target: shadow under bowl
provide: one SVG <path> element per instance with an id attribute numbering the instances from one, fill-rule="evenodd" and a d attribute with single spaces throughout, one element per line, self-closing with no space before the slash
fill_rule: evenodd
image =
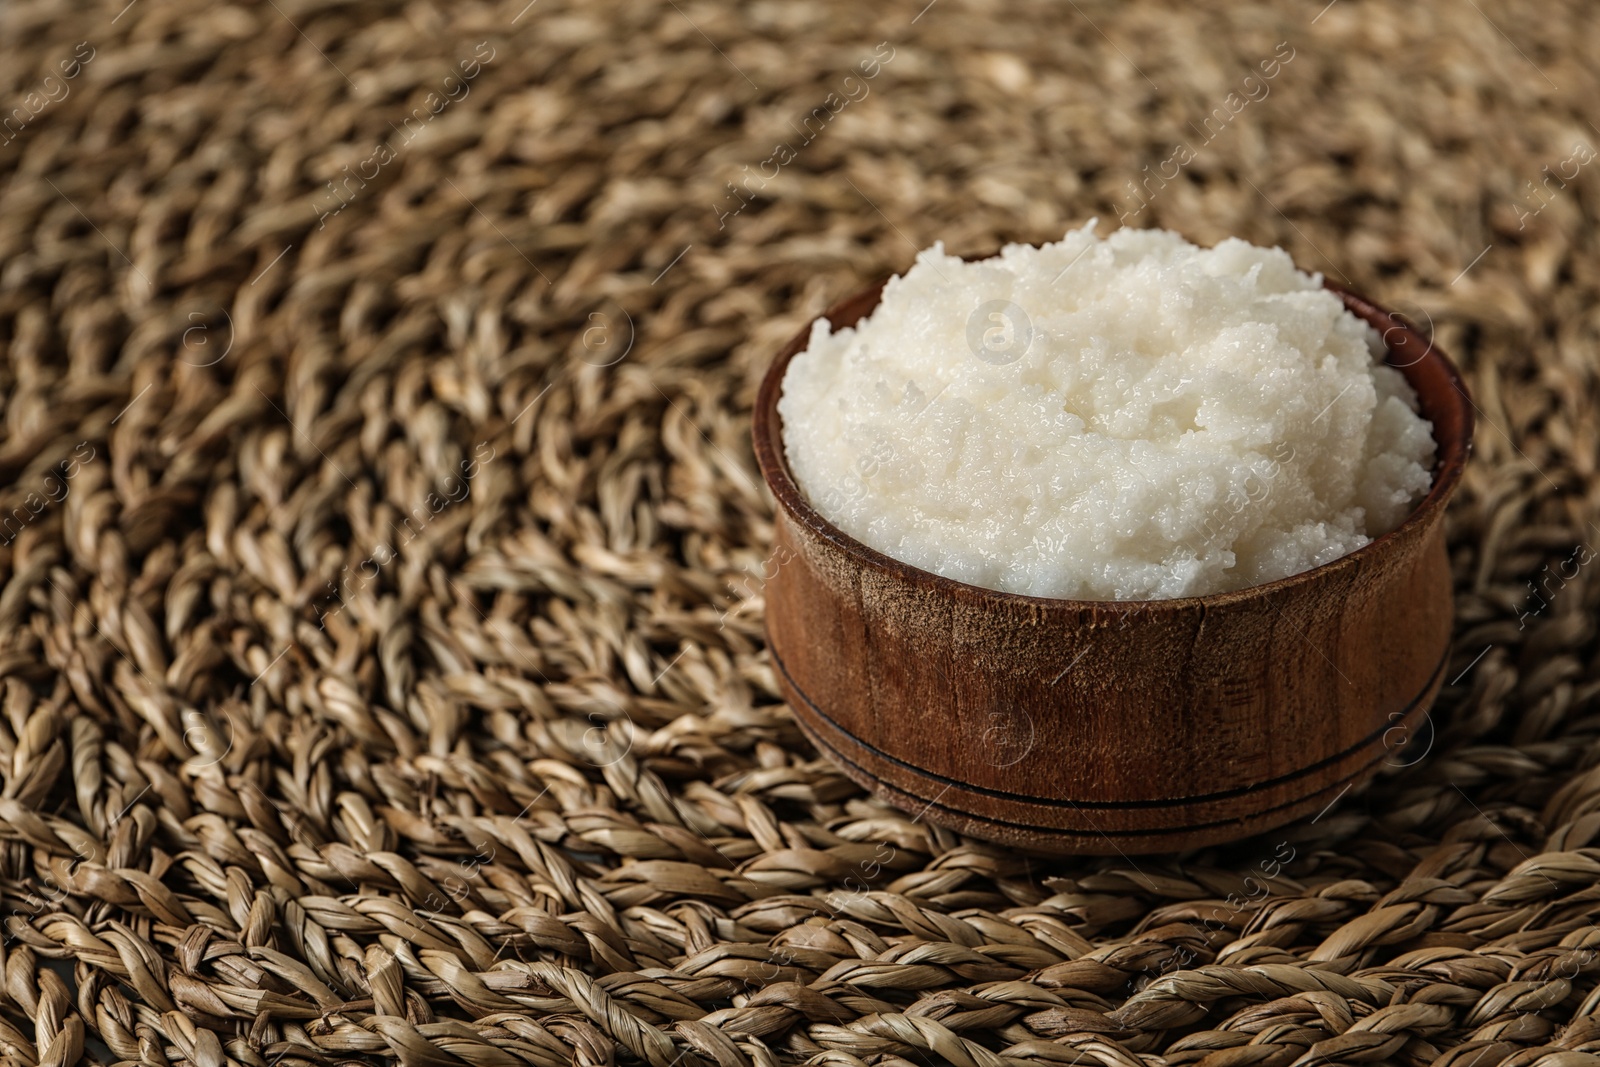
<path id="1" fill-rule="evenodd" d="M 1330 283 L 1351 311 L 1383 333 L 1388 361 L 1410 381 L 1438 444 L 1432 488 L 1399 528 L 1324 566 L 1259 586 L 1201 597 L 1134 602 L 1045 599 L 972 586 L 899 562 L 850 537 L 813 508 L 788 467 L 777 406 L 787 365 L 810 341 L 805 329 L 780 352 L 762 382 L 754 413 L 754 446 L 760 468 L 777 502 L 774 554 L 765 593 L 768 642 L 775 673 L 804 733 L 853 779 L 900 809 L 975 837 L 1056 853 L 1127 854 L 1179 850 L 1243 838 L 1317 811 L 1389 764 L 1415 762 L 1428 710 L 1442 685 L 1454 612 L 1442 517 L 1471 450 L 1474 408 L 1451 360 L 1396 315 Z M 826 313 L 835 329 L 853 325 L 878 305 L 883 283 L 841 301 Z"/>

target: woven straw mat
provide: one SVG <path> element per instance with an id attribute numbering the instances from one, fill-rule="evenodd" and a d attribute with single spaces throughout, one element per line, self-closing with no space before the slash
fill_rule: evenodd
<path id="1" fill-rule="evenodd" d="M 303 1065 L 1008 1065 L 1600 1064 L 1600 720 L 1595 709 L 1596 377 L 1600 9 L 1578 2 L 1320 0 L 1263 6 L 895 0 L 884 5 L 591 0 L 437 3 L 16 0 L 0 10 L 0 898 L 0 1056 L 6 1064 Z M 1281 832 L 1187 855 L 1048 860 L 957 836 L 870 799 L 806 744 L 778 696 L 763 641 L 761 583 L 773 519 L 747 440 L 753 391 L 772 353 L 820 310 L 942 240 L 960 255 L 1052 238 L 1088 219 L 1284 245 L 1300 263 L 1406 312 L 1462 364 L 1481 412 L 1478 450 L 1449 516 L 1459 622 L 1446 685 L 1430 723 L 1374 785 Z"/>

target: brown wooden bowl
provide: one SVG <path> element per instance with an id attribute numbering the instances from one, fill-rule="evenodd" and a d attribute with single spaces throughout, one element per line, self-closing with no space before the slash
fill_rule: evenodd
<path id="1" fill-rule="evenodd" d="M 1471 449 L 1473 406 L 1451 361 L 1403 321 L 1361 297 L 1330 285 L 1352 311 L 1382 332 L 1393 364 L 1415 389 L 1438 444 L 1432 489 L 1398 529 L 1325 566 L 1259 586 L 1203 597 L 1137 602 L 1051 600 L 976 587 L 903 564 L 853 539 L 813 509 L 787 466 L 778 405 L 785 368 L 810 340 L 805 329 L 779 353 L 761 385 L 754 413 L 754 446 L 759 465 L 777 501 L 775 551 L 765 591 L 767 635 L 774 670 L 804 732 L 848 774 L 891 804 L 963 833 L 1052 852 L 1103 854 L 1167 851 L 1238 839 L 1313 813 L 1376 772 L 1394 746 L 1416 731 L 1441 686 L 1451 634 L 1452 590 L 1442 519 Z M 882 283 L 836 304 L 827 314 L 836 329 L 854 324 L 878 305 Z"/>

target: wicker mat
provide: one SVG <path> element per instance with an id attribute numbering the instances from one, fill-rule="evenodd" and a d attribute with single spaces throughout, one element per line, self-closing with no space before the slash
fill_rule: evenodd
<path id="1" fill-rule="evenodd" d="M 0 375 L 0 886 L 5 914 L 0 1049 L 8 1063 L 540 1065 L 998 1064 L 1600 1064 L 1600 720 L 1595 709 L 1596 364 L 1600 10 L 1583 2 L 1314 0 L 1265 6 L 895 0 L 889 5 L 531 0 L 435 3 L 17 0 L 0 11 Z M 1425 736 L 1397 737 L 1383 778 L 1301 824 L 1233 846 L 1179 856 L 1048 860 L 961 838 L 869 799 L 806 745 L 777 695 L 762 636 L 761 583 L 772 518 L 748 445 L 750 400 L 768 358 L 810 316 L 939 239 L 963 255 L 1056 236 L 1088 218 L 1268 243 L 1419 320 L 1466 369 L 1482 415 L 1477 454 L 1450 516 L 1460 620 L 1446 687 Z"/>

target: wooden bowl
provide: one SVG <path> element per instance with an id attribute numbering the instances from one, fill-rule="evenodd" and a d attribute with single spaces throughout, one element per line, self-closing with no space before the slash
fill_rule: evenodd
<path id="1" fill-rule="evenodd" d="M 851 777 L 893 805 L 964 833 L 1043 851 L 1100 854 L 1168 851 L 1238 839 L 1316 812 L 1374 772 L 1422 722 L 1442 683 L 1452 626 L 1451 582 L 1442 519 L 1472 446 L 1473 408 L 1458 373 L 1445 355 L 1398 318 L 1360 297 L 1330 285 L 1352 311 L 1383 333 L 1389 357 L 1415 389 L 1438 446 L 1432 489 L 1400 527 L 1356 551 L 1311 571 L 1243 590 L 1199 597 L 1142 602 L 1078 601 L 1032 597 L 975 587 L 903 564 L 853 539 L 813 509 L 788 468 L 777 407 L 785 368 L 810 339 L 804 329 L 778 355 L 762 383 L 754 413 L 754 446 L 759 465 L 777 501 L 775 551 L 766 585 L 766 625 L 773 668 L 805 734 Z M 882 283 L 836 304 L 827 314 L 836 329 L 854 324 L 878 304 Z"/>

